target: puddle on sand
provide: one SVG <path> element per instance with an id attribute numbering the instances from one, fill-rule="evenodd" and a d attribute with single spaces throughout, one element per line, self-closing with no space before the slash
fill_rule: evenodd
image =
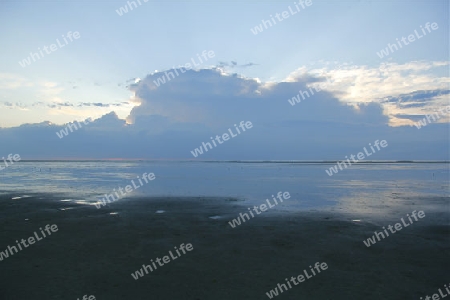
<path id="1" fill-rule="evenodd" d="M 22 195 L 24 196 L 13 197 L 12 200 L 18 200 L 19 199 L 31 197 L 32 196 L 26 195 Z"/>
<path id="2" fill-rule="evenodd" d="M 61 211 L 70 210 L 75 208 L 73 207 L 69 207 L 65 208 L 60 208 Z"/>
<path id="3" fill-rule="evenodd" d="M 90 203 L 85 200 L 75 200 L 74 203 L 79 204 L 89 205 Z"/>

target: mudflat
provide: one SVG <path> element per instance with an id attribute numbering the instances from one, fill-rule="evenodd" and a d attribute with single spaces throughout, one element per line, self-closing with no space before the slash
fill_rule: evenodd
<path id="1" fill-rule="evenodd" d="M 30 236 L 42 226 L 56 224 L 59 231 L 0 261 L 0 299 L 76 299 L 86 294 L 93 295 L 98 299 L 215 299 L 269 299 L 266 293 L 281 284 L 286 284 L 285 278 L 297 277 L 317 262 L 327 264 L 327 269 L 275 297 L 281 299 L 415 299 L 434 293 L 450 281 L 450 247 L 449 212 L 427 212 L 425 218 L 369 247 L 362 243 L 382 227 L 372 222 L 355 222 L 341 212 L 325 211 L 287 212 L 283 211 L 267 211 L 233 228 L 228 223 L 247 209 L 246 202 L 231 198 L 134 198 L 124 199 L 98 209 L 94 206 L 64 200 L 64 195 L 30 194 L 31 197 L 12 200 L 16 194 L 3 194 L 0 198 L 0 252 Z M 192 244 L 193 249 L 136 280 L 130 275 L 157 258 L 162 258 L 183 243 Z"/>

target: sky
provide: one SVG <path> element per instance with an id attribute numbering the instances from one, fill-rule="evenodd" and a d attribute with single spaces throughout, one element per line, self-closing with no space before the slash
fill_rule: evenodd
<path id="1" fill-rule="evenodd" d="M 339 159 L 357 152 L 376 140 L 387 140 L 390 145 L 375 155 L 373 159 L 400 159 L 449 160 L 449 154 L 449 52 L 449 1 L 443 1 L 243 1 L 76 1 L 19 1 L 0 2 L 0 157 L 15 152 L 29 159 L 290 159 L 306 160 Z M 252 128 L 196 157 L 190 152 L 217 135 L 225 133 L 241 121 L 252 121 Z M 91 120 L 61 138 L 57 135 L 71 122 Z M 421 120 L 427 125 L 415 126 Z"/>

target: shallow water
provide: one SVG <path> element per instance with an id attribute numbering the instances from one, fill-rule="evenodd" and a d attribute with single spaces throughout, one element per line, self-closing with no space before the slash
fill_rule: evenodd
<path id="1" fill-rule="evenodd" d="M 279 210 L 311 210 L 327 208 L 363 214 L 377 212 L 381 214 L 398 206 L 404 205 L 404 201 L 394 201 L 400 198 L 414 198 L 430 199 L 449 196 L 449 163 L 378 163 L 353 165 L 331 176 L 324 172 L 334 165 L 325 163 L 279 163 L 221 162 L 163 162 L 149 161 L 127 162 L 94 161 L 88 162 L 42 162 L 20 162 L 0 172 L 0 191 L 17 193 L 17 197 L 26 197 L 29 192 L 63 193 L 66 199 L 82 204 L 92 204 L 104 195 L 113 193 L 113 189 L 123 188 L 144 173 L 154 173 L 156 179 L 134 189 L 119 201 L 126 201 L 126 197 L 143 196 L 164 196 L 179 197 L 194 196 L 217 197 L 231 197 L 245 200 L 248 206 L 261 204 L 278 192 L 289 192 L 292 197 L 273 209 Z M 438 201 L 436 209 L 448 209 L 448 202 Z"/>

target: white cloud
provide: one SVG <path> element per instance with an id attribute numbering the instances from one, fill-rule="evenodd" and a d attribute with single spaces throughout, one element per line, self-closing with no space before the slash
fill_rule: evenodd
<path id="1" fill-rule="evenodd" d="M 389 123 L 391 126 L 410 125 L 414 122 L 406 120 L 400 120 L 394 116 L 400 114 L 408 114 L 419 115 L 424 112 L 416 108 L 405 110 L 401 107 L 391 104 L 385 104 L 384 98 L 389 97 L 397 97 L 401 95 L 410 94 L 417 91 L 436 90 L 448 90 L 450 81 L 449 77 L 442 77 L 435 74 L 434 69 L 448 66 L 449 62 L 442 61 L 432 62 L 418 61 L 403 64 L 391 63 L 382 63 L 378 68 L 370 68 L 366 66 L 344 65 L 339 69 L 328 66 L 320 68 L 313 68 L 302 67 L 291 73 L 285 81 L 291 82 L 298 78 L 314 75 L 329 79 L 331 83 L 325 86 L 325 89 L 334 93 L 339 94 L 339 100 L 345 103 L 379 103 L 383 105 L 385 113 L 389 116 Z M 426 103 L 427 111 L 433 111 L 440 108 L 443 101 L 437 99 L 431 98 Z M 316 86 L 322 84 L 317 82 L 308 84 L 308 86 Z"/>
<path id="2" fill-rule="evenodd" d="M 7 90 L 12 90 L 25 87 L 29 87 L 33 86 L 33 83 L 32 83 L 27 79 L 22 76 L 10 73 L 0 73 L 0 89 Z"/>
<path id="3" fill-rule="evenodd" d="M 342 159 L 343 155 L 350 153 L 377 139 L 386 139 L 390 146 L 375 159 L 446 159 L 448 155 L 448 127 L 444 124 L 431 124 L 419 131 L 414 126 L 392 127 L 387 125 L 394 118 L 399 122 L 411 121 L 410 113 L 417 109 L 422 113 L 433 105 L 440 105 L 448 94 L 447 90 L 436 88 L 445 80 L 436 76 L 435 85 L 426 85 L 429 89 L 418 90 L 409 88 L 409 79 L 429 80 L 433 75 L 418 73 L 427 67 L 415 64 L 414 71 L 390 71 L 388 64 L 381 74 L 379 69 L 354 66 L 324 73 L 319 77 L 304 71 L 297 81 L 281 82 L 264 82 L 215 69 L 191 70 L 158 87 L 152 82 L 160 73 L 151 74 L 129 88 L 135 93 L 135 103 L 117 103 L 122 105 L 113 107 L 105 103 L 86 103 L 56 102 L 52 111 L 52 123 L 59 123 L 69 115 L 81 120 L 90 117 L 94 119 L 104 112 L 141 104 L 132 109 L 128 119 L 134 122 L 129 126 L 114 113 L 107 114 L 63 140 L 58 139 L 54 132 L 64 127 L 46 123 L 0 130 L 1 147 L 14 147 L 15 140 L 9 138 L 20 135 L 24 156 L 60 158 L 65 157 L 108 158 L 112 157 L 135 158 L 192 158 L 190 151 L 213 136 L 225 132 L 241 121 L 252 121 L 253 129 L 244 135 L 205 154 L 204 159 Z M 332 80 L 331 89 L 315 93 L 294 106 L 287 101 L 301 90 L 307 90 L 312 85 L 322 82 L 328 75 Z M 364 86 L 378 85 L 381 81 L 386 83 L 384 90 L 363 94 Z M 48 108 L 49 102 L 34 103 L 37 111 Z M 403 112 L 387 118 L 386 113 L 395 110 Z M 406 83 L 397 89 L 393 85 L 400 82 Z M 367 95 L 356 103 L 357 95 Z M 50 85 L 49 89 L 57 89 L 58 85 Z M 316 68 L 315 73 L 320 75 L 320 69 Z M 30 145 L 39 144 L 39 149 Z M 349 100 L 354 106 L 347 106 Z"/>

